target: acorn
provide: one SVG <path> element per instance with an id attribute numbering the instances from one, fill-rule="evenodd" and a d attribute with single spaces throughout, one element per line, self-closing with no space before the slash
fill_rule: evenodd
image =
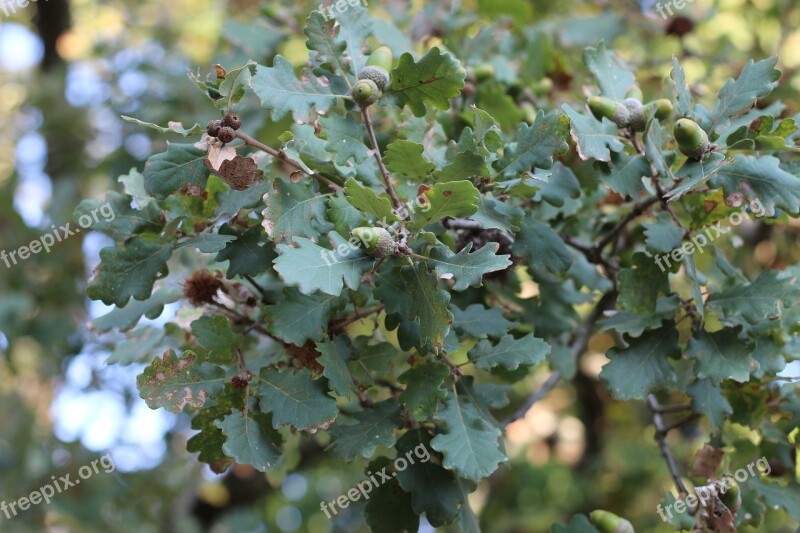
<path id="1" fill-rule="evenodd" d="M 673 129 L 673 134 L 681 152 L 691 159 L 700 160 L 704 157 L 706 153 L 712 150 L 712 146 L 709 142 L 707 133 L 696 123 L 690 119 L 682 118 L 677 121 Z"/>
<path id="2" fill-rule="evenodd" d="M 213 137 L 217 137 L 222 126 L 222 120 L 212 120 L 208 122 L 207 128 L 207 132 L 209 136 Z"/>
<path id="3" fill-rule="evenodd" d="M 646 114 L 649 114 L 653 110 L 655 110 L 655 118 L 661 121 L 665 120 L 671 117 L 673 112 L 673 106 L 671 100 L 662 98 L 650 102 L 645 106 Z"/>
<path id="4" fill-rule="evenodd" d="M 227 126 L 223 126 L 219 131 L 217 137 L 221 142 L 226 143 L 232 142 L 236 137 L 236 133 L 234 129 Z"/>
<path id="5" fill-rule="evenodd" d="M 241 127 L 241 119 L 237 114 L 233 113 L 227 113 L 222 120 L 222 127 L 229 127 L 235 130 L 239 130 Z"/>
<path id="6" fill-rule="evenodd" d="M 482 63 L 472 68 L 472 74 L 475 81 L 484 81 L 491 78 L 495 77 L 495 70 L 493 65 L 486 63 Z"/>
<path id="7" fill-rule="evenodd" d="M 630 119 L 630 114 L 626 106 L 609 98 L 598 96 L 593 96 L 588 99 L 589 107 L 593 115 L 600 121 L 603 116 L 609 119 L 621 127 L 628 127 Z"/>
<path id="8" fill-rule="evenodd" d="M 375 83 L 379 90 L 383 91 L 385 87 L 389 84 L 390 79 L 387 71 L 381 67 L 375 66 L 367 66 L 359 73 L 358 80 L 370 80 Z"/>
<path id="9" fill-rule="evenodd" d="M 352 230 L 351 235 L 360 240 L 365 251 L 371 256 L 380 258 L 395 255 L 397 251 L 397 247 L 395 241 L 386 229 L 375 227 L 357 227 Z"/>
<path id="10" fill-rule="evenodd" d="M 378 100 L 380 91 L 374 81 L 367 79 L 361 79 L 353 86 L 352 93 L 353 99 L 363 107 L 368 106 Z"/>
<path id="11" fill-rule="evenodd" d="M 731 477 L 726 483 L 730 483 L 730 484 L 725 493 L 721 495 L 720 499 L 725 506 L 734 514 L 738 511 L 741 505 L 742 501 L 740 490 L 737 482 Z"/>
<path id="12" fill-rule="evenodd" d="M 627 99 L 631 98 L 637 100 L 641 102 L 643 99 L 643 94 L 640 88 L 636 85 L 633 85 L 626 93 L 625 98 Z"/>
<path id="13" fill-rule="evenodd" d="M 590 520 L 597 528 L 602 533 L 636 533 L 631 523 L 627 520 L 605 510 L 595 510 L 590 513 Z"/>
<path id="14" fill-rule="evenodd" d="M 367 62 L 367 66 L 374 66 L 379 67 L 388 72 L 392 70 L 393 56 L 392 50 L 386 46 L 380 46 L 371 53 Z"/>
<path id="15" fill-rule="evenodd" d="M 633 98 L 626 98 L 623 102 L 630 115 L 629 122 L 629 127 L 635 131 L 644 131 L 647 121 L 644 110 L 644 107 L 640 100 Z"/>

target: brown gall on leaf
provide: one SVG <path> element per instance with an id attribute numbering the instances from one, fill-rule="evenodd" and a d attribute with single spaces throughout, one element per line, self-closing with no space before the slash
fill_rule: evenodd
<path id="1" fill-rule="evenodd" d="M 184 285 L 184 295 L 194 307 L 200 307 L 209 303 L 213 303 L 219 290 L 225 291 L 224 285 L 218 277 L 206 270 L 198 270 L 185 280 Z"/>
<path id="2" fill-rule="evenodd" d="M 259 172 L 258 166 L 252 158 L 237 155 L 232 159 L 222 161 L 218 170 L 214 169 L 211 163 L 207 158 L 203 160 L 204 166 L 219 177 L 233 189 L 239 191 L 248 189 L 254 181 L 256 176 Z"/>

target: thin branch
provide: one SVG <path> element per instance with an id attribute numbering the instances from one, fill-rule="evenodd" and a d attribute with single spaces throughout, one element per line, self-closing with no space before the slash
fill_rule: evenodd
<path id="1" fill-rule="evenodd" d="M 688 492 L 683 482 L 676 462 L 666 442 L 666 438 L 668 433 L 672 427 L 666 425 L 663 418 L 663 408 L 658 401 L 654 394 L 650 393 L 647 397 L 647 401 L 652 413 L 653 422 L 656 429 L 655 437 L 659 445 L 662 455 L 666 462 L 676 488 L 681 496 L 687 496 Z"/>
<path id="2" fill-rule="evenodd" d="M 358 311 L 340 319 L 331 326 L 331 331 L 340 331 L 349 325 L 375 313 L 380 313 L 384 308 L 383 304 L 373 307 Z"/>
<path id="3" fill-rule="evenodd" d="M 246 145 L 259 149 L 301 171 L 333 190 L 342 190 L 342 187 L 329 179 L 313 171 L 309 172 L 303 165 L 285 155 L 285 153 L 274 149 L 262 143 L 240 130 L 235 132 L 238 138 L 245 142 Z"/>
<path id="4" fill-rule="evenodd" d="M 554 371 L 536 392 L 526 400 L 526 402 L 510 415 L 500 422 L 504 427 L 515 421 L 524 417 L 527 412 L 534 404 L 540 400 L 551 390 L 556 386 L 562 377 L 560 371 Z"/>
<path id="5" fill-rule="evenodd" d="M 256 281 L 252 275 L 248 274 L 244 274 L 245 280 L 246 278 L 261 295 L 263 302 L 268 303 L 267 293 L 265 289 Z"/>
<path id="6" fill-rule="evenodd" d="M 651 206 L 660 200 L 660 196 L 656 195 L 647 198 L 644 200 L 634 205 L 633 209 L 615 225 L 609 233 L 605 235 L 603 239 L 594 246 L 594 249 L 598 252 L 602 250 L 607 245 L 633 220 L 642 214 Z"/>
<path id="7" fill-rule="evenodd" d="M 691 409 L 691 404 L 687 403 L 681 403 L 683 404 L 661 405 L 660 404 L 654 409 L 651 405 L 651 409 L 655 410 L 662 414 L 679 412 Z"/>
<path id="8" fill-rule="evenodd" d="M 373 148 L 373 153 L 382 176 L 387 193 L 390 197 L 395 208 L 399 209 L 402 204 L 392 184 L 390 176 L 385 166 L 382 158 L 377 140 L 367 107 L 362 107 L 361 111 L 364 123 Z"/>

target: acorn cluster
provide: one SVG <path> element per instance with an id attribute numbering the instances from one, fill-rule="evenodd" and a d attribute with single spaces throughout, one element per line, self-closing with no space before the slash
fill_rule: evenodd
<path id="1" fill-rule="evenodd" d="M 669 99 L 658 99 L 642 105 L 642 93 L 638 87 L 633 87 L 622 102 L 602 96 L 593 96 L 588 99 L 588 106 L 593 115 L 600 121 L 604 116 L 621 128 L 626 128 L 633 132 L 641 132 L 645 130 L 648 118 L 652 116 L 661 121 L 670 118 L 673 113 L 673 105 Z M 701 160 L 709 153 L 717 149 L 716 145 L 709 142 L 708 134 L 695 122 L 688 118 L 681 118 L 674 125 L 673 134 L 680 151 L 690 159 Z"/>
<path id="2" fill-rule="evenodd" d="M 354 85 L 351 92 L 354 100 L 362 107 L 366 107 L 377 101 L 381 93 L 389 83 L 390 79 L 388 71 L 391 69 L 393 57 L 391 49 L 385 46 L 381 46 L 372 52 L 368 60 L 367 65 L 358 75 L 358 80 Z"/>
<path id="3" fill-rule="evenodd" d="M 232 142 L 236 137 L 236 131 L 240 129 L 241 125 L 241 119 L 236 113 L 228 113 L 220 120 L 213 120 L 208 123 L 207 130 L 208 135 L 215 138 L 218 138 L 221 142 L 226 143 Z"/>

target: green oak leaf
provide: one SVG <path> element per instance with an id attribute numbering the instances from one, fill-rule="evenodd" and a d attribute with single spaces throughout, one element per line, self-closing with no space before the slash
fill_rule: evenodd
<path id="1" fill-rule="evenodd" d="M 211 362 L 224 363 L 230 363 L 234 361 L 237 349 L 243 346 L 245 338 L 231 329 L 228 319 L 222 315 L 211 316 L 204 316 L 192 322 L 191 327 L 192 334 L 196 337 L 200 346 L 209 351 Z"/>
<path id="2" fill-rule="evenodd" d="M 277 243 L 285 241 L 290 241 L 292 237 L 300 237 L 313 238 L 332 230 L 332 224 L 326 220 L 326 210 L 329 196 L 316 192 L 313 185 L 308 181 L 297 183 L 276 179 L 273 183 L 273 191 L 264 197 L 266 206 L 263 224 L 267 234 Z"/>
<path id="3" fill-rule="evenodd" d="M 535 337 L 532 333 L 517 339 L 510 335 L 503 336 L 498 343 L 494 345 L 488 340 L 483 340 L 469 351 L 469 359 L 479 368 L 486 370 L 499 366 L 511 371 L 517 369 L 520 365 L 527 366 L 533 366 L 543 361 L 550 354 L 551 348 L 549 344 L 543 340 Z"/>
<path id="4" fill-rule="evenodd" d="M 143 326 L 134 330 L 127 334 L 125 339 L 115 346 L 113 351 L 106 361 L 106 364 L 118 364 L 123 366 L 141 362 L 146 359 L 149 359 L 151 355 L 164 341 L 165 333 L 163 329 L 147 326 Z"/>
<path id="5" fill-rule="evenodd" d="M 552 166 L 554 157 L 565 154 L 569 147 L 567 140 L 569 136 L 570 121 L 567 116 L 555 110 L 546 114 L 541 109 L 537 114 L 534 122 L 529 125 L 524 123 L 520 124 L 517 133 L 517 142 L 515 148 L 507 150 L 506 154 L 494 166 L 498 176 L 511 177 L 516 177 L 534 167 L 547 169 Z"/>
<path id="6" fill-rule="evenodd" d="M 638 337 L 647 329 L 655 329 L 661 326 L 663 321 L 670 318 L 674 318 L 679 302 L 677 294 L 672 296 L 659 298 L 657 302 L 655 312 L 653 313 L 638 314 L 623 310 L 618 310 L 609 315 L 605 318 L 598 321 L 599 331 L 606 331 L 613 330 L 621 334 L 626 334 L 631 337 Z"/>
<path id="7" fill-rule="evenodd" d="M 800 499 L 800 485 L 796 482 L 785 484 L 777 482 L 767 482 L 757 476 L 748 480 L 748 488 L 752 487 L 764 500 L 770 507 L 782 507 L 796 521 L 800 521 L 800 508 L 797 504 Z"/>
<path id="8" fill-rule="evenodd" d="M 458 152 L 453 161 L 440 170 L 436 170 L 432 175 L 433 182 L 440 183 L 453 181 L 468 180 L 478 177 L 488 177 L 490 173 L 483 157 L 471 152 Z"/>
<path id="9" fill-rule="evenodd" d="M 514 243 L 512 249 L 515 255 L 526 257 L 530 265 L 534 267 L 542 267 L 554 273 L 564 272 L 572 266 L 573 258 L 572 254 L 566 246 L 558 233 L 548 226 L 537 221 L 530 212 L 523 220 L 517 239 Z"/>
<path id="10" fill-rule="evenodd" d="M 438 276 L 443 279 L 454 279 L 453 290 L 462 291 L 472 286 L 480 286 L 484 275 L 493 272 L 505 269 L 511 265 L 508 255 L 495 255 L 500 245 L 496 243 L 488 243 L 481 249 L 471 253 L 472 243 L 470 242 L 455 255 L 449 247 L 441 246 L 431 249 L 430 256 L 426 262 L 435 269 Z"/>
<path id="11" fill-rule="evenodd" d="M 182 122 L 170 122 L 167 127 L 163 127 L 156 124 L 143 121 L 129 116 L 122 115 L 119 117 L 128 122 L 141 126 L 156 130 L 162 133 L 176 133 L 183 136 L 183 137 L 194 136 L 206 131 L 206 128 L 196 123 L 189 129 L 183 127 Z"/>
<path id="12" fill-rule="evenodd" d="M 152 156 L 147 161 L 143 172 L 146 192 L 158 199 L 162 200 L 182 187 L 192 185 L 205 189 L 206 182 L 209 174 L 203 162 L 207 155 L 205 151 L 199 150 L 192 144 L 183 144 L 169 143 L 166 151 Z"/>
<path id="13" fill-rule="evenodd" d="M 237 463 L 249 465 L 261 472 L 271 471 L 282 465 L 281 435 L 271 427 L 271 416 L 254 410 L 255 399 L 251 397 L 249 403 L 248 409 L 243 412 L 235 408 L 223 419 L 215 422 L 216 426 L 222 431 L 226 439 L 222 447 L 225 454 L 235 459 Z"/>
<path id="14" fill-rule="evenodd" d="M 312 380 L 310 373 L 306 368 L 296 372 L 289 370 L 280 371 L 273 368 L 263 367 L 258 378 L 258 394 L 260 407 L 263 412 L 272 414 L 272 426 L 276 429 L 282 426 L 290 425 L 300 431 L 313 430 L 330 425 L 335 419 L 338 412 L 335 400 L 328 395 L 324 380 Z"/>
<path id="15" fill-rule="evenodd" d="M 397 479 L 402 489 L 411 494 L 413 510 L 419 515 L 425 514 L 428 521 L 433 527 L 440 527 L 451 523 L 459 516 L 462 506 L 469 505 L 462 490 L 457 476 L 430 460 L 430 446 L 431 436 L 424 430 L 418 428 L 407 431 L 397 443 L 398 457 L 408 457 L 414 461 L 405 469 L 397 472 Z"/>
<path id="16" fill-rule="evenodd" d="M 553 533 L 603 533 L 593 525 L 585 515 L 574 515 L 568 524 L 563 524 L 559 523 L 553 524 L 550 530 Z"/>
<path id="17" fill-rule="evenodd" d="M 506 334 L 509 330 L 517 325 L 516 323 L 509 321 L 503 317 L 503 309 L 499 307 L 495 307 L 487 309 L 481 304 L 471 304 L 462 311 L 458 306 L 450 306 L 454 317 L 453 327 L 458 331 L 473 338 L 481 338 L 487 336 L 496 337 L 500 337 Z"/>
<path id="18" fill-rule="evenodd" d="M 419 530 L 420 519 L 413 509 L 411 495 L 402 489 L 392 471 L 392 463 L 390 459 L 385 457 L 379 457 L 369 463 L 366 472 L 368 477 L 363 483 L 370 483 L 371 487 L 368 500 L 364 510 L 367 525 L 372 533 L 411 533 Z M 378 478 L 378 484 L 377 488 L 368 480 L 374 477 Z M 382 472 L 391 479 L 384 482 L 382 477 L 376 474 Z"/>
<path id="19" fill-rule="evenodd" d="M 269 325 L 268 330 L 278 338 L 301 347 L 309 340 L 319 341 L 323 339 L 328 329 L 328 322 L 342 305 L 337 297 L 320 293 L 305 295 L 293 287 L 287 287 L 283 292 L 283 298 L 273 305 L 265 306 L 265 318 Z"/>
<path id="20" fill-rule="evenodd" d="M 245 402 L 245 389 L 234 387 L 230 384 L 226 384 L 222 392 L 214 398 L 215 405 L 203 408 L 192 418 L 191 428 L 200 431 L 187 441 L 187 450 L 191 453 L 199 453 L 198 460 L 208 464 L 214 473 L 223 473 L 233 461 L 223 450 L 226 438 L 222 431 L 216 424 L 230 413 L 244 408 Z"/>
<path id="21" fill-rule="evenodd" d="M 152 202 L 141 209 L 135 209 L 131 207 L 131 197 L 125 194 L 121 194 L 115 191 L 110 191 L 106 201 L 86 199 L 81 202 L 73 213 L 73 220 L 79 222 L 89 220 L 92 231 L 98 231 L 108 235 L 117 241 L 123 241 L 139 233 L 147 232 L 154 233 L 159 233 L 163 225 L 160 219 L 162 211 Z M 82 227 L 89 227 L 82 223 Z"/>
<path id="22" fill-rule="evenodd" d="M 298 287 L 303 294 L 310 294 L 319 291 L 335 296 L 340 295 L 344 287 L 355 289 L 359 286 L 363 275 L 374 265 L 375 259 L 367 254 L 356 244 L 349 243 L 335 231 L 331 231 L 329 235 L 333 249 L 326 249 L 303 237 L 294 237 L 294 246 L 280 244 L 276 247 L 280 255 L 274 261 L 274 267 L 286 284 Z"/>
<path id="23" fill-rule="evenodd" d="M 637 84 L 634 77 L 627 64 L 612 51 L 607 49 L 605 44 L 602 40 L 597 47 L 587 47 L 582 54 L 583 62 L 596 79 L 603 96 L 622 102 L 628 90 Z"/>
<path id="24" fill-rule="evenodd" d="M 782 73 L 775 68 L 779 57 L 774 56 L 757 62 L 750 59 L 736 80 L 730 79 L 720 91 L 714 108 L 711 114 L 711 125 L 716 131 L 720 131 L 726 127 L 731 119 L 744 114 L 754 107 L 758 100 L 770 94 L 777 85 Z"/>
<path id="25" fill-rule="evenodd" d="M 470 216 L 470 219 L 480 223 L 484 229 L 500 229 L 509 232 L 514 232 L 518 231 L 520 222 L 525 212 L 519 207 L 506 202 L 499 201 L 490 193 L 480 194 L 477 212 Z"/>
<path id="26" fill-rule="evenodd" d="M 430 360 L 423 363 L 418 363 L 398 377 L 398 381 L 407 386 L 399 398 L 408 413 L 408 417 L 412 420 L 423 422 L 430 419 L 436 412 L 441 401 L 447 397 L 446 379 L 450 374 L 450 370 L 443 364 Z"/>
<path id="27" fill-rule="evenodd" d="M 669 294 L 670 290 L 667 270 L 661 270 L 654 259 L 639 251 L 632 258 L 633 267 L 621 269 L 618 275 L 619 295 L 619 301 L 622 307 L 628 311 L 640 313 L 651 313 L 655 311 L 659 293 Z"/>
<path id="28" fill-rule="evenodd" d="M 736 154 L 732 163 L 725 165 L 714 174 L 710 182 L 713 187 L 722 187 L 726 195 L 741 191 L 748 200 L 759 200 L 763 206 L 763 213 L 767 216 L 774 216 L 776 207 L 786 210 L 790 214 L 800 214 L 800 177 L 781 168 L 781 162 L 778 158 L 771 156 L 749 156 L 741 154 Z"/>
<path id="29" fill-rule="evenodd" d="M 248 275 L 255 276 L 267 270 L 276 256 L 274 249 L 262 231 L 262 227 L 257 225 L 245 230 L 226 224 L 219 229 L 218 234 L 236 236 L 235 240 L 228 242 L 224 248 L 219 251 L 215 259 L 218 263 L 230 260 L 226 275 L 228 279 L 238 276 Z"/>
<path id="30" fill-rule="evenodd" d="M 675 107 L 678 113 L 687 118 L 693 118 L 691 93 L 687 84 L 684 71 L 677 58 L 673 55 L 672 60 L 673 68 L 670 75 L 675 92 Z"/>
<path id="31" fill-rule="evenodd" d="M 433 449 L 443 454 L 442 466 L 446 469 L 455 472 L 458 476 L 476 482 L 492 474 L 497 468 L 499 464 L 509 459 L 502 450 L 500 441 L 502 432 L 493 422 L 485 418 L 478 407 L 463 395 L 459 395 L 453 387 L 443 405 L 435 416 L 436 420 L 444 423 L 444 429 L 433 438 L 430 445 Z"/>
<path id="32" fill-rule="evenodd" d="M 609 161 L 605 164 L 597 164 L 598 176 L 604 184 L 614 191 L 624 196 L 638 197 L 645 189 L 642 178 L 650 176 L 652 171 L 649 162 L 644 156 L 627 154 L 623 153 L 611 153 Z"/>
<path id="33" fill-rule="evenodd" d="M 740 283 L 724 290 L 715 293 L 707 300 L 707 305 L 718 313 L 721 319 L 727 323 L 738 324 L 743 320 L 750 324 L 755 324 L 761 321 L 778 317 L 782 314 L 782 310 L 791 306 L 796 302 L 800 293 L 800 288 L 795 278 L 781 277 L 779 271 L 770 270 L 761 273 L 754 282 L 746 284 Z"/>
<path id="34" fill-rule="evenodd" d="M 419 346 L 425 347 L 431 344 L 434 350 L 440 349 L 449 330 L 453 317 L 449 310 L 450 294 L 446 291 L 437 288 L 437 278 L 420 263 L 413 266 L 396 267 L 388 274 L 380 274 L 380 282 L 374 293 L 375 297 L 385 305 L 389 330 L 393 329 L 403 321 L 414 324 L 419 328 Z M 398 315 L 393 317 L 388 315 Z"/>
<path id="35" fill-rule="evenodd" d="M 325 151 L 335 154 L 333 160 L 338 165 L 346 165 L 351 160 L 358 165 L 370 156 L 370 151 L 364 143 L 367 132 L 362 122 L 356 122 L 351 113 L 343 117 L 333 115 L 326 117 L 321 117 L 319 120 L 326 139 Z"/>
<path id="36" fill-rule="evenodd" d="M 323 366 L 323 374 L 327 379 L 332 388 L 338 395 L 343 396 L 350 397 L 356 393 L 356 387 L 352 377 L 348 368 L 348 362 L 353 359 L 353 353 L 352 349 L 349 345 L 345 336 L 340 336 L 333 341 L 317 342 L 316 347 L 321 355 L 317 358 L 317 362 Z"/>
<path id="37" fill-rule="evenodd" d="M 116 328 L 122 331 L 130 330 L 138 323 L 142 316 L 151 319 L 157 319 L 162 313 L 165 305 L 179 300 L 183 295 L 182 289 L 175 287 L 170 288 L 161 288 L 152 293 L 150 297 L 144 300 L 133 300 L 124 307 L 119 307 L 102 316 L 95 319 L 91 322 L 91 329 L 98 332 L 106 332 Z"/>
<path id="38" fill-rule="evenodd" d="M 682 245 L 683 234 L 683 230 L 677 226 L 671 216 L 666 213 L 659 213 L 655 221 L 644 224 L 645 232 L 645 243 L 648 249 L 654 252 L 666 254 Z"/>
<path id="39" fill-rule="evenodd" d="M 364 186 L 353 178 L 349 178 L 345 184 L 344 191 L 348 201 L 351 205 L 360 211 L 373 215 L 380 220 L 390 223 L 397 221 L 398 217 L 392 212 L 392 203 L 387 195 L 380 196 L 372 189 Z"/>
<path id="40" fill-rule="evenodd" d="M 435 169 L 435 165 L 425 159 L 423 155 L 424 147 L 420 144 L 406 140 L 398 140 L 388 145 L 384 157 L 384 163 L 389 171 L 399 179 L 407 180 L 424 181 L 427 176 Z"/>
<path id="41" fill-rule="evenodd" d="M 435 184 L 432 188 L 426 190 L 423 194 L 427 201 L 428 208 L 423 212 L 422 208 L 414 213 L 407 225 L 410 230 L 415 232 L 420 230 L 429 224 L 447 217 L 467 217 L 477 212 L 480 193 L 470 181 L 455 181 L 453 182 Z"/>
<path id="42" fill-rule="evenodd" d="M 230 112 L 234 107 L 245 96 L 246 88 L 249 84 L 256 69 L 257 63 L 251 60 L 241 67 L 233 69 L 230 69 L 226 72 L 225 79 L 219 84 L 218 91 L 221 97 L 215 101 L 215 106 L 220 109 Z"/>
<path id="43" fill-rule="evenodd" d="M 196 354 L 188 350 L 179 359 L 173 350 L 166 350 L 160 359 L 156 357 L 150 365 L 144 369 L 142 374 L 137 377 L 137 386 L 140 396 L 151 409 L 163 408 L 171 413 L 180 413 L 186 405 L 195 408 L 203 407 L 207 398 L 221 390 L 225 379 L 224 372 L 220 367 L 202 362 Z"/>
<path id="44" fill-rule="evenodd" d="M 733 411 L 731 406 L 722 393 L 721 389 L 711 379 L 698 379 L 687 388 L 687 392 L 692 400 L 692 407 L 695 412 L 701 413 L 707 416 L 712 427 L 716 431 L 721 429 L 725 420 Z"/>
<path id="45" fill-rule="evenodd" d="M 656 330 L 648 330 L 641 337 L 630 339 L 628 348 L 613 348 L 606 353 L 610 361 L 602 367 L 600 377 L 614 397 L 620 400 L 643 399 L 648 393 L 660 388 L 670 388 L 675 385 L 677 379 L 675 370 L 669 361 L 669 357 L 677 357 L 680 353 L 678 342 L 678 333 L 671 321 Z"/>
<path id="46" fill-rule="evenodd" d="M 389 89 L 384 95 L 396 95 L 397 105 L 402 108 L 407 104 L 415 116 L 421 117 L 426 115 L 426 101 L 439 109 L 447 110 L 450 106 L 449 99 L 459 95 L 467 73 L 458 60 L 448 53 L 442 53 L 438 47 L 433 47 L 416 63 L 410 53 L 405 53 L 400 57 L 398 66 L 391 71 Z"/>
<path id="47" fill-rule="evenodd" d="M 261 102 L 262 108 L 268 110 L 273 121 L 278 121 L 290 113 L 296 122 L 307 122 L 310 118 L 310 112 L 312 107 L 318 111 L 326 111 L 336 103 L 337 95 L 333 94 L 329 86 L 307 69 L 303 69 L 299 79 L 295 74 L 292 66 L 281 54 L 274 57 L 273 67 L 266 67 L 262 65 L 257 65 L 255 74 L 250 81 L 250 86 Z"/>
<path id="48" fill-rule="evenodd" d="M 713 333 L 701 332 L 694 338 L 690 340 L 686 352 L 689 356 L 695 360 L 697 376 L 701 379 L 707 378 L 716 383 L 730 379 L 741 383 L 749 381 L 750 373 L 758 368 L 758 364 L 751 356 L 752 346 L 746 341 L 739 338 L 739 328 L 723 330 Z"/>
<path id="49" fill-rule="evenodd" d="M 611 161 L 612 152 L 622 152 L 625 146 L 618 137 L 619 132 L 617 126 L 607 119 L 599 121 L 589 114 L 581 114 L 568 104 L 563 104 L 561 108 L 569 118 L 571 135 L 576 144 L 579 157 L 584 160 L 594 160 L 607 162 Z"/>
<path id="50" fill-rule="evenodd" d="M 351 69 L 345 60 L 345 51 L 348 45 L 339 34 L 340 26 L 335 18 L 325 17 L 320 11 L 312 11 L 306 21 L 304 32 L 307 38 L 305 43 L 308 50 L 314 52 L 314 59 L 324 68 L 344 77 Z"/>
<path id="51" fill-rule="evenodd" d="M 733 163 L 733 159 L 726 158 L 723 154 L 717 153 L 711 153 L 705 157 L 702 161 L 688 159 L 680 169 L 675 173 L 675 177 L 682 180 L 679 185 L 669 190 L 665 195 L 670 201 L 678 200 L 681 196 L 705 183 L 724 167 Z"/>
<path id="52" fill-rule="evenodd" d="M 403 426 L 399 403 L 394 397 L 377 403 L 373 406 L 352 414 L 351 418 L 356 420 L 355 424 L 346 423 L 340 418 L 332 425 L 329 431 L 331 435 L 331 449 L 334 456 L 345 461 L 350 462 L 359 456 L 367 459 L 373 456 L 378 446 L 393 447 L 396 441 L 394 432 Z"/>
<path id="53" fill-rule="evenodd" d="M 151 295 L 154 283 L 168 273 L 167 262 L 172 254 L 172 248 L 138 239 L 127 241 L 123 248 L 115 247 L 105 247 L 100 252 L 100 262 L 94 276 L 87 289 L 88 296 L 94 300 L 100 300 L 107 305 L 113 304 L 119 307 L 124 307 L 132 297 L 138 300 L 147 300 Z"/>

